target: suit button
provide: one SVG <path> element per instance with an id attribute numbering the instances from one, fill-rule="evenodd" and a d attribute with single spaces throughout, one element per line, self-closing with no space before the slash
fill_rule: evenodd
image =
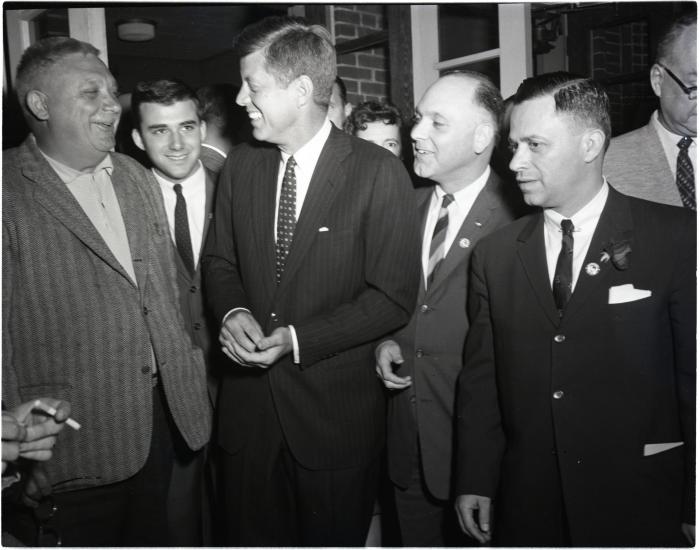
<path id="1" fill-rule="evenodd" d="M 147 307 L 145 305 L 143 308 L 143 313 L 144 315 L 148 315 L 149 311 Z"/>
<path id="2" fill-rule="evenodd" d="M 553 394 L 553 398 L 559 400 L 557 399 L 562 399 L 564 395 L 564 392 L 562 391 L 555 391 Z"/>
<path id="3" fill-rule="evenodd" d="M 193 325 L 193 328 L 196 330 L 200 330 L 201 326 L 201 323 L 197 322 L 196 321 Z"/>
<path id="4" fill-rule="evenodd" d="M 416 396 L 414 395 L 413 394 L 410 398 L 410 402 L 413 403 L 417 402 L 416 401 Z"/>
<path id="5" fill-rule="evenodd" d="M 415 356 L 419 358 L 423 357 L 424 353 L 422 349 L 417 349 L 415 353 Z"/>
<path id="6" fill-rule="evenodd" d="M 149 365 L 145 365 L 141 368 L 141 372 L 144 374 L 150 374 L 151 372 L 151 368 Z"/>
<path id="7" fill-rule="evenodd" d="M 424 304 L 420 306 L 420 311 L 421 313 L 425 313 L 430 309 L 428 305 Z"/>
<path id="8" fill-rule="evenodd" d="M 193 285 L 192 285 L 189 290 L 191 293 L 195 293 L 197 290 L 197 286 Z"/>
<path id="9" fill-rule="evenodd" d="M 275 312 L 272 312 L 270 315 L 270 316 L 272 319 L 276 319 L 277 316 Z"/>
<path id="10" fill-rule="evenodd" d="M 560 343 L 564 342 L 566 338 L 565 336 L 561 334 L 557 334 L 556 336 L 555 334 L 554 340 L 556 343 Z"/>
<path id="11" fill-rule="evenodd" d="M 583 463 L 583 459 L 579 458 L 579 460 L 578 458 L 576 462 L 577 464 L 578 465 L 584 464 Z"/>

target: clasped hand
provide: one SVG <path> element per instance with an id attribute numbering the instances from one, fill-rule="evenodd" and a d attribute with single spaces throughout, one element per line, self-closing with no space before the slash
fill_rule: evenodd
<path id="1" fill-rule="evenodd" d="M 228 316 L 222 325 L 219 338 L 223 351 L 229 358 L 243 366 L 252 367 L 267 368 L 274 364 L 279 358 L 292 351 L 293 347 L 291 334 L 289 327 L 278 327 L 268 336 L 264 335 L 261 327 L 249 311 L 241 310 Z"/>

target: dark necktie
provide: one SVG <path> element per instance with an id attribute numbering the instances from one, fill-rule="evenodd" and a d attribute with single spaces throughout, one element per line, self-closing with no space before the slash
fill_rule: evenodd
<path id="1" fill-rule="evenodd" d="M 296 163 L 293 157 L 289 157 L 286 166 L 283 178 L 278 210 L 276 250 L 276 278 L 278 285 L 283 273 L 287 256 L 291 247 L 296 221 L 296 178 L 294 169 Z"/>
<path id="2" fill-rule="evenodd" d="M 430 287 L 439 266 L 443 261 L 445 254 L 445 239 L 448 226 L 449 218 L 448 206 L 455 200 L 453 194 L 447 194 L 443 196 L 442 204 L 440 209 L 430 245 L 428 264 L 427 287 Z"/>
<path id="3" fill-rule="evenodd" d="M 178 251 L 190 274 L 194 273 L 194 259 L 188 218 L 186 201 L 182 193 L 182 184 L 175 184 L 173 188 L 176 194 L 175 219 L 174 217 L 175 240 Z"/>
<path id="4" fill-rule="evenodd" d="M 680 194 L 683 205 L 695 211 L 696 209 L 695 184 L 694 172 L 692 164 L 689 157 L 688 150 L 692 142 L 692 138 L 685 136 L 677 144 L 679 151 L 677 158 L 677 164 L 676 181 Z"/>
<path id="5" fill-rule="evenodd" d="M 574 242 L 573 235 L 574 227 L 572 221 L 568 219 L 561 220 L 562 234 L 562 246 L 557 261 L 553 282 L 553 290 L 555 302 L 561 316 L 572 293 L 573 249 Z"/>

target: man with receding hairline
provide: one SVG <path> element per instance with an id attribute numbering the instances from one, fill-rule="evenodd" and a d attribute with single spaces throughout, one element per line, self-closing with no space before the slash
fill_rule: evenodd
<path id="1" fill-rule="evenodd" d="M 328 119 L 328 104 L 336 72 L 335 53 L 326 30 L 295 18 L 273 17 L 246 28 L 237 40 L 242 83 L 237 102 L 247 110 L 255 138 L 268 144 L 243 145 L 233 149 L 219 179 L 215 214 L 204 258 L 205 284 L 212 310 L 221 323 L 220 341 L 226 354 L 233 360 L 223 374 L 219 403 L 219 440 L 223 450 L 222 475 L 229 545 L 362 546 L 366 538 L 378 486 L 379 462 L 384 443 L 385 403 L 383 389 L 372 368 L 376 340 L 407 322 L 415 297 L 418 263 L 414 250 L 418 243 L 411 182 L 400 161 L 385 149 L 346 134 L 334 127 Z"/>
<path id="2" fill-rule="evenodd" d="M 459 381 L 457 412 L 456 506 L 463 529 L 480 542 L 492 541 L 495 546 L 679 546 L 694 542 L 696 219 L 688 210 L 628 197 L 612 189 L 602 176 L 603 157 L 610 133 L 607 95 L 600 84 L 565 73 L 551 73 L 524 80 L 514 97 L 509 140 L 514 154 L 510 164 L 526 203 L 543 209 L 486 236 L 473 251 L 468 303 L 471 326 L 464 352 L 465 362 Z"/>

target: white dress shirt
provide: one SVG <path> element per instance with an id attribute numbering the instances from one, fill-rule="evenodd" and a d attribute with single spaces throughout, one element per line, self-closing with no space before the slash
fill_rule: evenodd
<path id="1" fill-rule="evenodd" d="M 206 216 L 206 173 L 200 160 L 198 167 L 192 175 L 178 182 L 182 185 L 182 193 L 186 203 L 189 228 L 194 260 L 196 269 L 199 262 Z M 174 221 L 177 196 L 173 188 L 175 183 L 159 175 L 154 168 L 153 173 L 160 186 L 172 239 L 175 244 L 175 234 Z"/>
<path id="2" fill-rule="evenodd" d="M 608 183 L 604 180 L 602 187 L 592 200 L 568 219 L 551 209 L 544 209 L 544 236 L 547 262 L 550 284 L 552 284 L 556 268 L 557 261 L 562 245 L 562 239 L 561 220 L 570 219 L 574 226 L 574 243 L 572 277 L 572 293 L 576 285 L 582 266 L 587 254 L 591 241 L 607 199 L 609 192 Z"/>
<path id="3" fill-rule="evenodd" d="M 490 167 L 488 165 L 486 170 L 471 184 L 454 193 L 454 201 L 448 205 L 448 224 L 445 237 L 444 246 L 446 256 L 467 216 L 478 196 L 485 186 L 491 173 Z M 447 193 L 437 184 L 432 193 L 424 230 L 422 250 L 422 261 L 424 283 L 427 287 L 427 274 L 432 237 L 442 204 L 443 198 Z"/>
<path id="4" fill-rule="evenodd" d="M 674 180 L 676 179 L 677 165 L 677 158 L 680 150 L 677 144 L 683 136 L 675 134 L 666 129 L 660 122 L 658 118 L 658 110 L 652 115 L 652 124 L 660 140 Z M 695 137 L 691 137 L 692 143 L 688 149 L 688 153 L 693 169 L 693 173 L 697 174 L 696 166 L 697 156 L 697 145 Z"/>

